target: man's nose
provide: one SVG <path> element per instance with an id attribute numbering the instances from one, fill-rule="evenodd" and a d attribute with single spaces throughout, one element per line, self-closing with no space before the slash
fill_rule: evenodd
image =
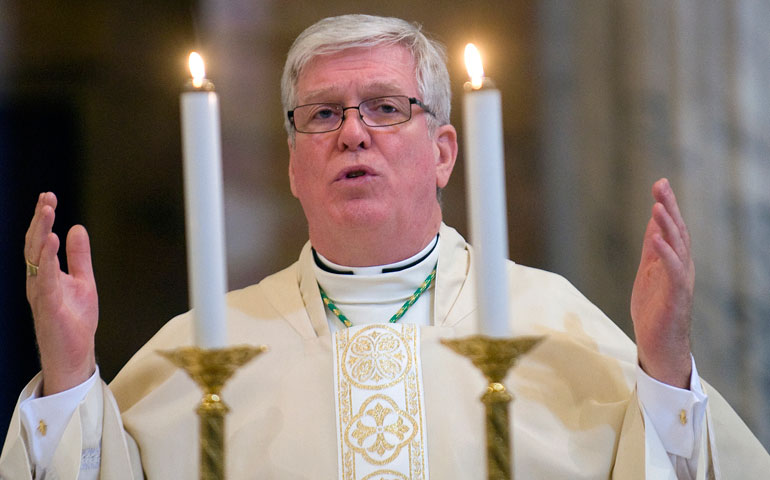
<path id="1" fill-rule="evenodd" d="M 357 120 L 363 122 L 363 116 L 360 110 L 360 106 L 351 106 L 349 107 L 344 107 L 342 110 L 342 123 L 341 127 L 344 127 L 345 122 L 348 117 L 348 110 L 356 110 L 355 114 L 351 113 Z M 366 126 L 364 122 L 364 127 Z"/>
<path id="2" fill-rule="evenodd" d="M 370 140 L 369 132 L 367 127 L 363 120 L 359 107 L 354 106 L 343 108 L 343 117 L 338 140 L 338 145 L 340 149 L 347 150 L 354 150 L 360 148 L 368 148 Z M 355 112 L 346 112 L 349 110 L 355 110 Z"/>

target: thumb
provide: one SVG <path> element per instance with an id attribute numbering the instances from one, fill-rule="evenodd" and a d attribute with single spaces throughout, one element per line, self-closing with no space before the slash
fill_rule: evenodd
<path id="1" fill-rule="evenodd" d="M 80 279 L 86 279 L 93 278 L 93 273 L 91 257 L 90 243 L 87 231 L 82 225 L 74 225 L 67 234 L 66 246 L 67 260 L 70 275 Z"/>

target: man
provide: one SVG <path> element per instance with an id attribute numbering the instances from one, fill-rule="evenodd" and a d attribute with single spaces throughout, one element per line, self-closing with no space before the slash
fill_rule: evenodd
<path id="1" fill-rule="evenodd" d="M 457 153 L 456 131 L 449 123 L 449 81 L 441 48 L 403 20 L 355 15 L 324 19 L 299 36 L 289 53 L 282 82 L 283 103 L 287 110 L 290 187 L 306 212 L 310 238 L 297 263 L 251 287 L 228 294 L 228 327 L 231 343 L 269 344 L 271 351 L 240 370 L 223 392 L 229 405 L 227 470 L 230 478 L 328 479 L 483 478 L 485 467 L 481 406 L 476 397 L 485 384 L 470 364 L 438 343 L 440 338 L 470 335 L 478 330 L 474 301 L 473 250 L 453 229 L 442 224 L 437 192 L 448 183 Z M 694 276 L 689 237 L 669 184 L 663 179 L 652 188 L 655 200 L 631 303 L 638 348 L 560 276 L 507 264 L 514 335 L 548 335 L 540 347 L 522 360 L 506 382 L 517 396 L 513 411 L 514 467 L 519 478 L 733 478 L 760 474 L 770 466 L 766 452 L 719 396 L 699 380 L 689 349 L 690 311 Z M 74 226 L 66 239 L 70 275 L 61 272 L 55 255 L 60 242 L 52 232 L 56 196 L 42 193 L 26 238 L 27 288 L 40 348 L 42 372 L 22 393 L 0 461 L 0 476 L 24 478 L 192 478 L 196 475 L 197 425 L 192 409 L 201 394 L 188 378 L 155 353 L 192 342 L 190 313 L 170 321 L 126 366 L 109 387 L 99 382 L 94 353 L 97 306 L 87 233 Z"/>

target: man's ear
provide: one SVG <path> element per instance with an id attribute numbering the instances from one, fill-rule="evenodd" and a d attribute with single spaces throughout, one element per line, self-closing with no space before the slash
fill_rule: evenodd
<path id="1" fill-rule="evenodd" d="M 291 137 L 287 137 L 288 148 L 289 152 L 289 162 L 288 169 L 290 184 L 290 188 L 292 193 L 295 198 L 298 198 L 295 186 L 294 165 L 294 153 L 295 147 L 294 142 Z"/>
<path id="2" fill-rule="evenodd" d="M 448 182 L 454 167 L 458 151 L 457 137 L 457 133 L 454 127 L 449 124 L 439 126 L 434 134 L 436 149 L 436 183 L 438 188 L 444 188 Z"/>

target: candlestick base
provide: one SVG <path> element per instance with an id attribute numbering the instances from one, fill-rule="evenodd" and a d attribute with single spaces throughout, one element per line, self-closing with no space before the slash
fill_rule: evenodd
<path id="1" fill-rule="evenodd" d="M 508 405 L 514 398 L 507 390 L 501 382 L 520 357 L 537 345 L 545 337 L 539 336 L 525 336 L 513 338 L 497 338 L 480 335 L 474 335 L 458 339 L 442 339 L 441 343 L 463 356 L 467 357 L 483 374 L 489 382 L 487 391 L 480 397 L 485 406 L 486 441 L 487 453 L 487 480 L 512 480 L 513 470 L 511 464 L 511 444 L 509 432 L 509 418 Z"/>
<path id="2" fill-rule="evenodd" d="M 267 350 L 266 346 L 255 347 L 243 345 L 228 348 L 207 350 L 196 347 L 184 347 L 174 350 L 157 352 L 187 373 L 203 391 L 203 396 L 196 411 L 200 420 L 200 466 L 199 479 L 204 480 L 224 480 L 225 451 L 224 446 L 224 420 L 229 409 L 220 396 L 224 385 L 237 369 L 247 363 L 256 356 Z"/>

